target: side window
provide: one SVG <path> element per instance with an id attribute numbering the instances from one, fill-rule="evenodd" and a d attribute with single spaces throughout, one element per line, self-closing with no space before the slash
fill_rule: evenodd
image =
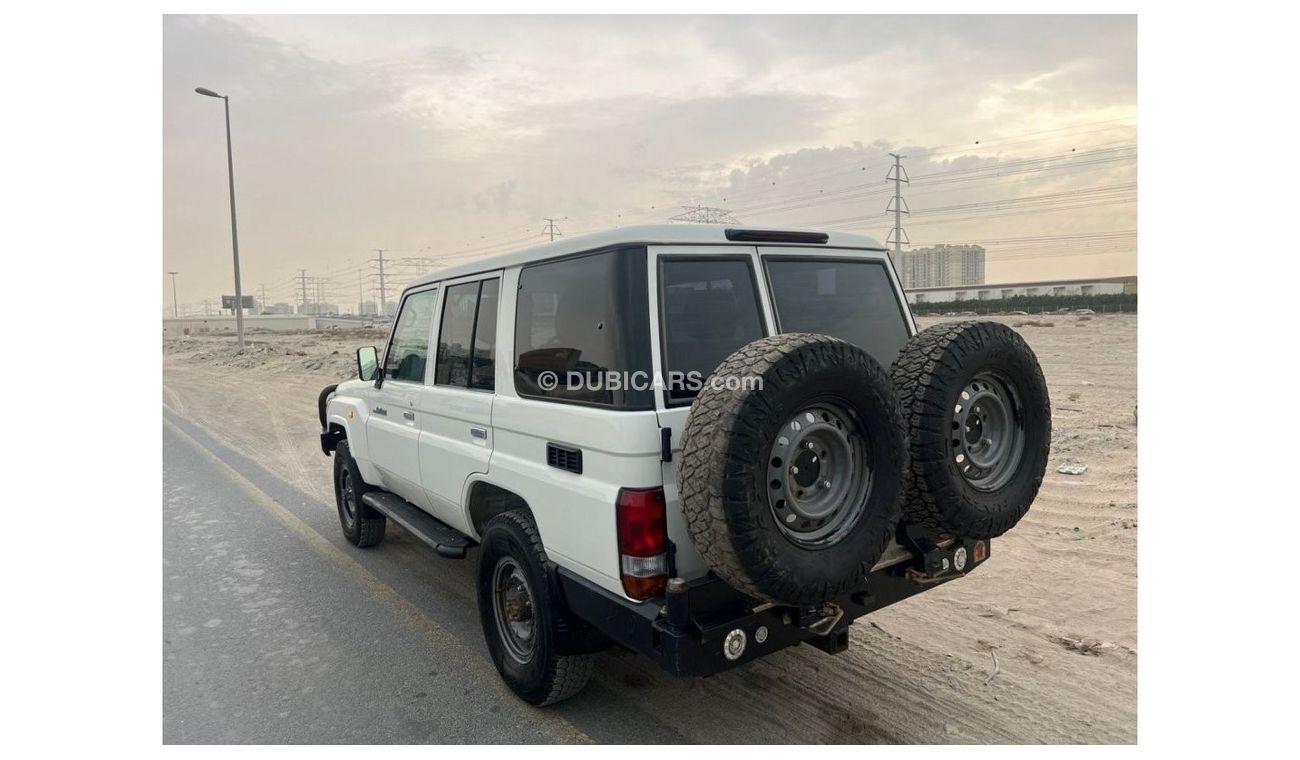
<path id="1" fill-rule="evenodd" d="M 385 358 L 385 379 L 422 383 L 424 379 L 428 353 L 429 337 L 437 296 L 436 289 L 411 294 L 403 301 Z"/>
<path id="2" fill-rule="evenodd" d="M 479 282 L 471 282 L 447 287 L 441 323 L 434 384 L 466 387 L 469 383 L 471 346 L 478 300 Z"/>
<path id="3" fill-rule="evenodd" d="M 470 377 L 470 388 L 493 391 L 495 387 L 495 365 L 494 360 L 500 281 L 496 279 L 483 281 L 479 295 L 477 315 L 473 341 L 474 347 Z"/>
<path id="4" fill-rule="evenodd" d="M 694 398 L 701 383 L 734 351 L 765 334 L 750 262 L 746 260 L 690 258 L 662 258 L 660 271 L 661 313 L 661 329 L 669 401 L 682 401 Z"/>
<path id="5" fill-rule="evenodd" d="M 515 330 L 515 388 L 521 396 L 630 409 L 653 409 L 649 337 L 646 250 L 641 246 L 579 256 L 525 267 L 520 273 Z"/>

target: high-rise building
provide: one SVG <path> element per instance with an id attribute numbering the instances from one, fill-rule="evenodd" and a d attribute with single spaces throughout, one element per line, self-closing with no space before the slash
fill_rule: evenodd
<path id="1" fill-rule="evenodd" d="M 921 288 L 984 284 L 986 250 L 980 245 L 948 245 L 944 244 L 901 252 L 901 261 L 894 261 L 904 288 Z"/>

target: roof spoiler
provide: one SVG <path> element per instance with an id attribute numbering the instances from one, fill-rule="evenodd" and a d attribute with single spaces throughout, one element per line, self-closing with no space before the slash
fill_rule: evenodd
<path id="1" fill-rule="evenodd" d="M 823 244 L 827 243 L 829 239 L 829 234 L 820 232 L 752 229 L 726 228 L 725 235 L 728 240 L 740 242 L 808 243 Z"/>

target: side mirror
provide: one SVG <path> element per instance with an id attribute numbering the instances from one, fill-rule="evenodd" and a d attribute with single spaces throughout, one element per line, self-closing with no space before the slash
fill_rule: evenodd
<path id="1" fill-rule="evenodd" d="M 375 379 L 378 368 L 378 360 L 377 349 L 372 346 L 358 349 L 357 354 L 358 375 L 361 380 L 369 382 Z"/>

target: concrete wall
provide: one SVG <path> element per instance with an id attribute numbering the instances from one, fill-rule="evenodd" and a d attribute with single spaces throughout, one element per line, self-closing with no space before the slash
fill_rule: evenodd
<path id="1" fill-rule="evenodd" d="M 1136 293 L 1136 278 L 1130 278 L 1053 282 L 1049 281 L 1030 283 L 972 285 L 912 290 L 907 292 L 907 299 L 910 304 L 943 303 L 962 301 L 992 301 L 1019 296 L 1107 295 L 1106 294 Z"/>
<path id="2" fill-rule="evenodd" d="M 176 338 L 192 335 L 219 333 L 234 333 L 236 329 L 236 317 L 230 316 L 163 318 L 163 332 L 165 337 Z M 244 327 L 246 333 L 254 329 L 282 331 L 312 329 L 316 329 L 316 318 L 309 316 L 287 315 L 249 315 L 244 317 Z"/>
<path id="3" fill-rule="evenodd" d="M 387 318 L 365 317 L 361 318 L 351 317 L 334 317 L 320 316 L 315 318 L 317 328 L 322 330 L 329 329 L 349 329 L 374 328 L 386 332 L 391 329 L 391 320 Z"/>

